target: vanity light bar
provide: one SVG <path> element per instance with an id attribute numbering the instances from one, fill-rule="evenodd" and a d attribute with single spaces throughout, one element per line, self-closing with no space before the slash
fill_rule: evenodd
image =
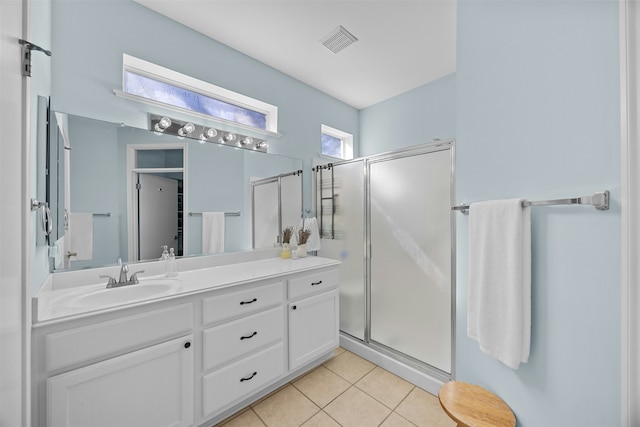
<path id="1" fill-rule="evenodd" d="M 157 115 L 150 115 L 149 129 L 153 131 L 157 134 L 165 134 L 174 135 L 183 138 L 188 138 L 196 140 L 203 144 L 208 142 L 256 151 L 267 153 L 268 144 L 266 140 L 256 138 L 240 134 L 230 131 L 225 131 L 208 126 L 200 125 L 163 116 Z"/>

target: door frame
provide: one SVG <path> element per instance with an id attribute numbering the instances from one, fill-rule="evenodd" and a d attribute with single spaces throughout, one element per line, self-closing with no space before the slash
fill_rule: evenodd
<path id="1" fill-rule="evenodd" d="M 176 143 L 172 144 L 131 144 L 127 145 L 127 181 L 126 185 L 127 191 L 127 229 L 128 261 L 135 261 L 138 247 L 138 225 L 137 218 L 138 214 L 137 197 L 137 191 L 134 191 L 137 175 L 141 173 L 182 172 L 183 176 L 183 255 L 187 255 L 188 243 L 188 221 L 186 221 L 185 214 L 188 210 L 188 203 L 187 144 L 183 143 Z M 183 168 L 136 168 L 136 159 L 137 151 L 142 150 L 167 150 L 171 149 L 183 149 Z"/>
<path id="2" fill-rule="evenodd" d="M 366 175 L 365 182 L 365 197 L 366 201 L 365 210 L 365 241 L 366 274 L 365 297 L 366 301 L 365 320 L 365 342 L 383 353 L 390 353 L 396 358 L 402 360 L 408 365 L 427 372 L 432 376 L 443 382 L 456 378 L 456 292 L 456 211 L 450 209 L 451 239 L 451 308 L 451 335 L 450 374 L 436 367 L 417 360 L 394 349 L 389 348 L 371 339 L 371 284 L 372 279 L 371 264 L 371 252 L 372 248 L 371 235 L 371 179 L 370 164 L 444 151 L 450 151 L 450 200 L 452 204 L 455 200 L 455 139 L 446 140 L 435 140 L 427 144 L 409 147 L 399 150 L 366 157 L 365 164 Z"/>
<path id="3" fill-rule="evenodd" d="M 640 91 L 637 74 L 640 69 L 640 6 L 637 1 L 619 0 L 620 88 L 620 133 L 621 141 L 620 150 L 621 184 L 621 373 L 621 415 L 622 425 L 631 427 L 640 424 L 640 367 L 637 362 L 640 358 L 640 292 L 638 285 L 640 278 L 640 268 L 637 261 L 640 257 L 640 225 L 637 220 L 640 213 L 640 156 L 638 122 Z"/>

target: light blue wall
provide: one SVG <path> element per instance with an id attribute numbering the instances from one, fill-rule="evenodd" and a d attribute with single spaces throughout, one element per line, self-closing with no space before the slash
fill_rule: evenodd
<path id="1" fill-rule="evenodd" d="M 277 106 L 279 110 L 279 131 L 283 137 L 270 139 L 270 151 L 303 159 L 307 170 L 311 169 L 311 159 L 320 152 L 320 126 L 325 124 L 353 134 L 357 153 L 359 139 L 357 110 L 292 78 L 199 33 L 185 27 L 130 0 L 89 1 L 53 0 L 53 51 L 52 107 L 56 110 L 118 123 L 122 122 L 140 127 L 146 126 L 146 115 L 149 111 L 162 112 L 159 108 L 115 97 L 113 90 L 122 88 L 122 54 L 126 53 Z M 310 206 L 311 196 L 308 191 L 305 195 L 305 205 Z M 305 176 L 306 188 L 310 188 L 310 173 Z"/>
<path id="2" fill-rule="evenodd" d="M 456 131 L 456 77 L 454 73 L 410 91 L 362 110 L 360 116 L 360 129 L 361 143 L 360 156 L 376 154 L 428 142 L 435 138 L 446 139 L 455 137 Z"/>
<path id="3" fill-rule="evenodd" d="M 532 207 L 532 336 L 530 360 L 515 371 L 479 351 L 477 343 L 466 337 L 467 279 L 467 216 L 457 215 L 457 379 L 485 386 L 502 397 L 514 411 L 521 427 L 588 426 L 620 426 L 620 201 L 618 3 L 613 1 L 463 1 L 458 3 L 457 136 L 456 193 L 459 201 L 520 197 L 542 199 L 588 195 L 598 190 L 611 189 L 612 209 L 604 213 L 589 207 Z"/>

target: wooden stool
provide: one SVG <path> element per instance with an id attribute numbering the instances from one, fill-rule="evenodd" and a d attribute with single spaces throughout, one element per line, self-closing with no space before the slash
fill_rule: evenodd
<path id="1" fill-rule="evenodd" d="M 458 427 L 515 427 L 516 423 L 516 419 L 513 413 L 507 404 L 496 395 L 479 386 L 461 382 L 452 381 L 443 385 L 440 389 L 438 397 L 441 405 L 444 410 L 451 418 L 458 423 Z"/>

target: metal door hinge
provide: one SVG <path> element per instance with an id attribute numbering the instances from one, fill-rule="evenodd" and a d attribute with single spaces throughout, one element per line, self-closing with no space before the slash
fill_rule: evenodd
<path id="1" fill-rule="evenodd" d="M 48 56 L 51 56 L 51 51 L 44 49 L 41 47 L 25 40 L 19 38 L 19 42 L 22 46 L 22 75 L 27 77 L 31 77 L 31 51 L 34 50 L 42 52 Z"/>
<path id="2" fill-rule="evenodd" d="M 137 190 L 140 190 L 141 189 L 141 185 L 140 183 L 136 183 L 136 185 L 135 185 Z"/>

